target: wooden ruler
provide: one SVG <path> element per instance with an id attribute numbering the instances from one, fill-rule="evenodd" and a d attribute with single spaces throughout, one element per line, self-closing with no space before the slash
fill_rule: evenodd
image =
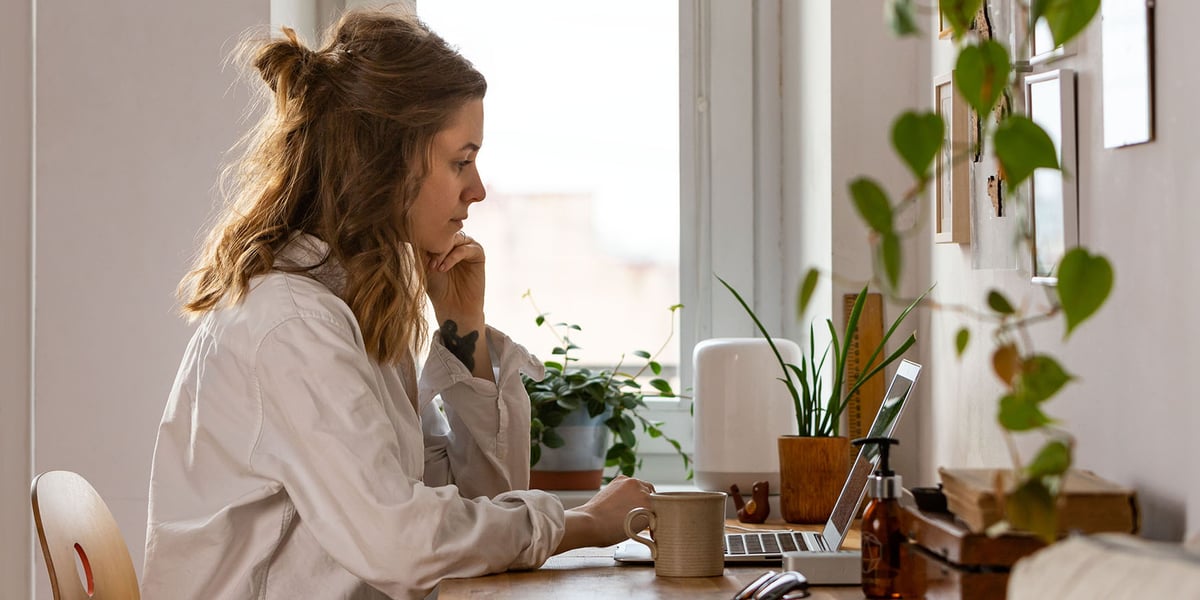
<path id="1" fill-rule="evenodd" d="M 854 386 L 861 376 L 886 356 L 886 348 L 871 365 L 863 364 L 882 340 L 883 330 L 882 296 L 877 293 L 869 293 L 866 297 L 855 335 L 845 342 L 848 346 L 845 374 L 844 391 Z M 881 371 L 861 386 L 850 399 L 847 407 L 848 419 L 848 436 L 853 439 L 866 436 L 882 403 L 886 384 L 885 373 Z M 857 294 L 845 294 L 843 305 L 843 332 L 854 305 Z M 857 453 L 857 448 L 853 448 L 852 456 Z"/>

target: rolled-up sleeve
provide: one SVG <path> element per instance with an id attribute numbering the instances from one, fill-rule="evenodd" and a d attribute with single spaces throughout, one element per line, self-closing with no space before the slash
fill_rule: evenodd
<path id="1" fill-rule="evenodd" d="M 306 316 L 280 322 L 263 340 L 256 353 L 255 374 L 261 420 L 259 439 L 251 454 L 250 467 L 256 474 L 281 481 L 304 525 L 330 557 L 359 578 L 393 597 L 420 597 L 445 577 L 468 577 L 515 568 L 532 568 L 541 565 L 557 546 L 563 534 L 564 517 L 561 504 L 552 495 L 536 492 L 513 492 L 475 498 L 464 497 L 454 485 L 437 487 L 420 482 L 418 471 L 426 456 L 410 456 L 418 446 L 404 436 L 423 436 L 416 426 L 406 427 L 388 418 L 379 370 L 365 353 L 354 329 L 332 317 Z M 461 404 L 487 396 L 486 390 L 458 395 L 446 389 L 447 409 L 452 430 L 462 425 L 477 440 L 476 429 L 500 429 L 521 415 L 485 419 Z M 488 462 L 482 453 L 463 453 L 470 474 L 474 465 Z M 482 471 L 510 470 L 507 457 L 498 461 L 506 466 L 478 469 Z"/>
<path id="2" fill-rule="evenodd" d="M 495 328 L 487 327 L 487 337 L 495 375 L 495 382 L 473 377 L 469 370 L 439 342 L 437 334 L 421 375 L 419 393 L 426 449 L 425 482 L 442 484 L 455 483 L 466 497 L 486 496 L 491 497 L 506 491 L 527 489 L 529 478 L 531 407 L 520 374 L 525 374 L 538 379 L 544 376 L 544 368 L 526 349 Z M 441 396 L 444 416 L 434 399 Z"/>

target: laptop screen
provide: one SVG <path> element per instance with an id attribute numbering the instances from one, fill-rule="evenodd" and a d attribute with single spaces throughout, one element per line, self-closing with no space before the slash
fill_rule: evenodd
<path id="1" fill-rule="evenodd" d="M 864 493 L 868 478 L 879 463 L 879 449 L 874 445 L 866 445 L 860 449 L 823 533 L 827 543 L 836 550 L 840 547 L 855 518 Z M 871 427 L 867 437 L 878 437 L 891 435 L 920 372 L 921 365 L 903 359 L 899 365 Z"/>

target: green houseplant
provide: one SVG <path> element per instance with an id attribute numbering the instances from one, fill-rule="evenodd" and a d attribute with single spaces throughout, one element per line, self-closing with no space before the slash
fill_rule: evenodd
<path id="1" fill-rule="evenodd" d="M 844 329 L 840 333 L 831 319 L 824 320 L 831 339 L 818 356 L 813 325 L 809 326 L 808 345 L 799 365 L 785 362 L 771 335 L 745 300 L 728 282 L 718 276 L 718 280 L 734 296 L 771 347 L 781 370 L 780 380 L 786 387 L 793 401 L 798 435 L 779 437 L 779 452 L 781 491 L 780 504 L 785 521 L 800 523 L 820 523 L 827 519 L 836 502 L 849 465 L 850 447 L 848 438 L 839 434 L 842 415 L 861 386 L 901 357 L 917 340 L 912 333 L 890 354 L 883 357 L 888 342 L 909 313 L 923 300 L 928 291 L 910 303 L 892 322 L 877 345 L 862 363 L 867 368 L 852 385 L 847 386 L 847 368 L 852 340 L 856 334 L 868 293 L 866 285 L 857 295 Z M 802 286 L 798 312 L 803 313 L 817 283 L 816 272 L 810 272 Z M 823 384 L 826 363 L 830 358 L 831 382 L 827 392 Z"/>
<path id="2" fill-rule="evenodd" d="M 1050 306 L 1042 310 L 1021 308 L 998 290 L 990 290 L 985 299 L 986 311 L 964 306 L 949 307 L 992 325 L 992 366 L 1004 389 L 998 401 L 997 419 L 1009 448 L 1016 485 L 1005 496 L 1006 519 L 997 529 L 1012 527 L 1033 532 L 1050 542 L 1057 536 L 1057 498 L 1061 480 L 1071 465 L 1074 439 L 1044 412 L 1044 406 L 1074 378 L 1052 355 L 1035 350 L 1030 325 L 1063 317 L 1064 340 L 1103 305 L 1112 289 L 1114 274 L 1109 260 L 1081 245 L 1067 251 L 1056 266 L 1057 283 L 1050 294 Z M 996 115 L 996 119 L 979 119 L 980 128 L 970 148 L 955 149 L 950 160 L 961 161 L 985 152 L 996 159 L 1004 186 L 1019 213 L 1029 214 L 1026 186 L 1037 169 L 1063 170 L 1052 138 L 1032 119 L 1009 109 L 1022 81 L 1018 67 L 1028 55 L 1034 24 L 1045 20 L 1056 46 L 1066 44 L 1085 30 L 1099 10 L 1101 0 L 1015 0 L 1020 22 L 1030 24 L 1016 48 L 975 32 L 984 0 L 942 0 L 936 5 L 942 20 L 949 26 L 956 49 L 954 89 L 977 115 Z M 875 281 L 895 293 L 903 268 L 900 237 L 914 233 L 897 226 L 894 216 L 925 199 L 932 168 L 943 146 L 944 120 L 933 111 L 907 111 L 896 117 L 892 127 L 892 146 L 916 180 L 894 203 L 881 184 L 862 176 L 848 184 L 855 209 L 868 228 L 875 258 Z M 885 15 L 898 36 L 919 36 L 916 0 L 885 0 Z M 1031 460 L 1022 459 L 1013 440 L 1016 434 L 1039 434 L 1045 442 Z M 968 328 L 958 329 L 953 342 L 960 358 L 971 340 Z M 1029 244 L 1034 236 L 1028 220 L 1022 222 L 1020 243 Z"/>
<path id="3" fill-rule="evenodd" d="M 551 351 L 553 358 L 544 362 L 546 375 L 539 381 L 524 376 L 524 383 L 531 402 L 531 467 L 533 471 L 532 486 L 559 489 L 594 489 L 599 487 L 603 469 L 584 469 L 582 473 L 554 476 L 536 469 L 544 455 L 565 451 L 568 441 L 561 431 L 568 428 L 577 429 L 589 422 L 602 429 L 595 434 L 585 433 L 583 439 L 600 440 L 603 454 L 596 459 L 603 468 L 615 468 L 613 474 L 633 475 L 642 462 L 638 455 L 639 444 L 636 433 L 640 430 L 650 437 L 664 439 L 679 455 L 690 480 L 690 457 L 682 451 L 680 443 L 662 431 L 662 423 L 650 420 L 642 414 L 647 397 L 679 397 L 668 382 L 660 376 L 663 368 L 656 359 L 673 335 L 674 314 L 682 305 L 669 307 L 672 317 L 672 331 L 654 355 L 641 349 L 631 353 L 641 362 L 635 371 L 627 367 L 622 356 L 618 364 L 610 368 L 595 369 L 579 366 L 575 351 L 580 350 L 567 333 L 583 331 L 580 326 L 563 322 L 551 324 L 546 320 L 546 313 L 538 312 L 535 321 L 539 327 L 546 326 L 556 338 L 557 344 Z M 533 304 L 532 296 L 527 291 L 525 296 Z"/>

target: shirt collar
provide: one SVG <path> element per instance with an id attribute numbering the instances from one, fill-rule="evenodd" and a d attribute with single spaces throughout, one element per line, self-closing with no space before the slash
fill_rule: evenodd
<path id="1" fill-rule="evenodd" d="M 346 273 L 339 261 L 330 255 L 329 245 L 313 235 L 301 232 L 294 232 L 285 246 L 277 254 L 274 266 L 292 269 L 305 269 L 307 274 L 328 288 L 340 297 L 346 285 Z"/>

